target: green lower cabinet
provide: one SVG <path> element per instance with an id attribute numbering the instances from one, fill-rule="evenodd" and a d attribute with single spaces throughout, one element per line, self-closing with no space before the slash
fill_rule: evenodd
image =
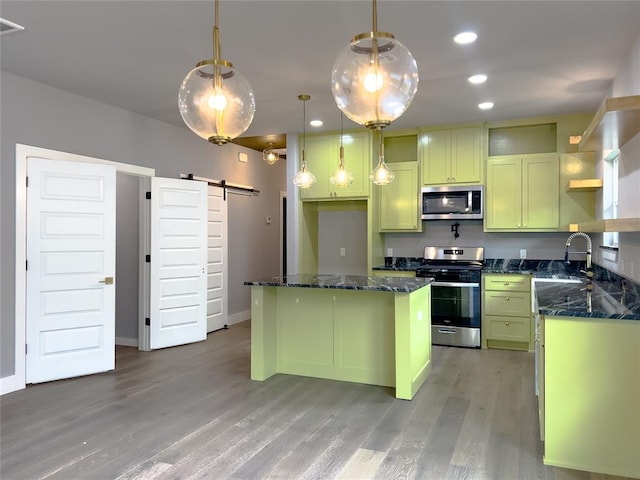
<path id="1" fill-rule="evenodd" d="M 281 373 L 394 387 L 398 398 L 411 400 L 430 372 L 431 341 L 430 332 L 430 285 L 410 293 L 315 288 L 263 287 L 253 286 L 252 290 L 251 335 L 251 379 L 262 381 L 277 373 Z"/>
<path id="2" fill-rule="evenodd" d="M 374 186 L 377 190 L 379 221 L 379 232 L 422 232 L 422 222 L 420 218 L 420 209 L 418 181 L 418 164 L 414 162 L 396 162 L 389 165 L 395 175 L 395 179 L 391 184 L 382 186 Z"/>
<path id="3" fill-rule="evenodd" d="M 487 161 L 487 177 L 484 227 L 486 231 L 557 231 L 560 225 L 559 176 L 559 157 L 556 153 L 542 155 L 523 155 L 492 157 Z"/>
<path id="4" fill-rule="evenodd" d="M 491 348 L 532 351 L 534 347 L 533 324 L 531 317 L 531 275 L 483 274 L 482 305 L 482 347 Z"/>
<path id="5" fill-rule="evenodd" d="M 602 318 L 560 317 L 545 317 L 544 322 L 543 355 L 543 405 L 540 409 L 544 426 L 544 464 L 603 474 L 623 477 L 640 478 L 640 321 Z"/>

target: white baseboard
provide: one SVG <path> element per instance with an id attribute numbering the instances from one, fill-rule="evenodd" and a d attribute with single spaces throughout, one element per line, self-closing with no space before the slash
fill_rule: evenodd
<path id="1" fill-rule="evenodd" d="M 230 314 L 227 318 L 227 325 L 231 325 L 239 323 L 250 319 L 251 315 L 251 310 L 244 310 L 246 311 L 237 312 L 233 314 Z"/>
<path id="2" fill-rule="evenodd" d="M 24 376 L 20 380 L 16 374 L 5 377 L 0 378 L 0 395 L 11 393 L 12 392 L 26 388 Z"/>
<path id="3" fill-rule="evenodd" d="M 116 337 L 115 340 L 115 344 L 118 345 L 125 346 L 138 347 L 138 339 L 134 338 Z"/>

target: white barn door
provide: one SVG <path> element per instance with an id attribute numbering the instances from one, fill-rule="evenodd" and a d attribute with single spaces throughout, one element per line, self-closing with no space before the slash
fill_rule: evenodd
<path id="1" fill-rule="evenodd" d="M 208 248 L 207 252 L 208 260 L 207 271 L 208 275 L 207 286 L 207 332 L 211 332 L 225 327 L 228 323 L 227 296 L 228 289 L 227 284 L 227 273 L 228 265 L 227 254 L 228 250 L 227 233 L 227 203 L 224 197 L 224 189 L 213 186 L 208 186 Z"/>
<path id="2" fill-rule="evenodd" d="M 150 315 L 150 349 L 156 349 L 206 340 L 207 328 L 206 309 L 207 297 L 207 184 L 203 182 L 153 177 L 151 182 Z"/>
<path id="3" fill-rule="evenodd" d="M 32 157 L 28 159 L 27 168 L 28 179 L 26 224 L 27 228 L 26 323 L 26 383 L 35 383 L 113 370 L 115 366 L 115 224 L 116 175 L 114 166 L 82 163 Z"/>

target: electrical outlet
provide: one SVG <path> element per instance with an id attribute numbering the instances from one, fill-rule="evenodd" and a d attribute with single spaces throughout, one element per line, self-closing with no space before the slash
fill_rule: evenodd
<path id="1" fill-rule="evenodd" d="M 526 259 L 527 257 L 527 250 L 525 249 L 520 249 L 520 259 Z"/>
<path id="2" fill-rule="evenodd" d="M 344 248 L 340 248 L 340 256 L 344 257 L 346 254 L 346 249 Z"/>
<path id="3" fill-rule="evenodd" d="M 393 248 L 387 248 L 387 255 L 385 256 L 389 257 L 393 257 Z"/>

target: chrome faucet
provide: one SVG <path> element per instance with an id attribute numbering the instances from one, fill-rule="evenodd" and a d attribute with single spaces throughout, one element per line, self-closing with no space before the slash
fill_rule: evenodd
<path id="1" fill-rule="evenodd" d="M 586 273 L 587 278 L 590 281 L 593 276 L 592 265 L 592 242 L 590 238 L 586 233 L 580 232 L 575 232 L 569 236 L 566 242 L 565 257 L 565 263 L 569 263 L 568 257 L 570 253 L 573 254 L 586 254 L 586 272 L 584 270 L 583 273 Z M 569 248 L 573 239 L 578 236 L 586 238 L 586 252 L 569 252 Z"/>

